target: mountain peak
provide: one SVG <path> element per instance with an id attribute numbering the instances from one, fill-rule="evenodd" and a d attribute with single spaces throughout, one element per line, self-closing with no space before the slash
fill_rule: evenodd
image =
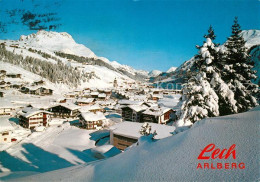
<path id="1" fill-rule="evenodd" d="M 55 51 L 67 53 L 85 57 L 96 57 L 96 55 L 88 48 L 81 44 L 76 43 L 71 35 L 65 32 L 57 32 L 41 30 L 36 33 L 31 34 L 26 36 L 22 35 L 19 40 L 20 43 L 28 44 L 27 45 L 32 47 L 39 48 L 51 51 Z"/>
<path id="2" fill-rule="evenodd" d="M 75 42 L 71 35 L 66 32 L 56 32 L 50 31 L 40 30 L 36 33 L 33 33 L 29 35 L 25 36 L 26 35 L 21 35 L 19 41 L 23 41 L 33 39 L 39 39 L 37 40 L 43 39 L 47 39 L 45 38 L 50 39 L 56 38 L 63 39 L 68 39 L 74 42 Z"/>
<path id="3" fill-rule="evenodd" d="M 172 67 L 170 68 L 165 72 L 169 73 L 174 71 L 178 68 L 176 67 Z"/>
<path id="4" fill-rule="evenodd" d="M 151 77 L 155 77 L 161 74 L 163 72 L 158 70 L 153 70 L 151 71 L 150 71 L 148 75 Z"/>
<path id="5" fill-rule="evenodd" d="M 251 46 L 259 44 L 260 40 L 260 30 L 252 29 L 250 30 L 243 30 L 241 33 L 241 34 L 246 42 L 246 46 L 251 47 Z"/>

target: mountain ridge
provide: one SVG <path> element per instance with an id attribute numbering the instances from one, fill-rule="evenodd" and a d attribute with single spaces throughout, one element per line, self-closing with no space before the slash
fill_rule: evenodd
<path id="1" fill-rule="evenodd" d="M 88 85 L 97 86 L 105 85 L 106 86 L 112 87 L 114 79 L 116 78 L 122 83 L 126 81 L 141 80 L 148 78 L 148 72 L 141 70 L 137 70 L 127 65 L 122 65 L 116 61 L 111 62 L 106 58 L 97 56 L 88 48 L 82 44 L 77 44 L 71 35 L 65 32 L 57 32 L 47 31 L 41 30 L 36 33 L 30 34 L 26 36 L 25 35 L 21 35 L 19 40 L 0 40 L 0 43 L 5 45 L 6 49 L 14 54 L 22 55 L 24 58 L 29 57 L 35 58 L 56 64 L 58 60 L 70 67 L 77 69 L 81 72 L 86 72 L 89 74 L 93 72 L 95 76 L 96 75 L 94 83 L 90 80 Z M 67 58 L 66 56 L 60 56 L 63 54 L 68 56 L 71 58 Z M 96 81 L 100 82 L 99 85 Z"/>

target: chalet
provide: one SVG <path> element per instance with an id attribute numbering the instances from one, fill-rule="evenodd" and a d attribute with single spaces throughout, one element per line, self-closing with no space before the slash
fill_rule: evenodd
<path id="1" fill-rule="evenodd" d="M 84 90 L 81 96 L 82 97 L 87 98 L 91 98 L 90 91 L 91 90 Z"/>
<path id="2" fill-rule="evenodd" d="M 98 98 L 99 92 L 94 91 L 90 93 L 91 97 L 94 98 Z"/>
<path id="3" fill-rule="evenodd" d="M 151 94 L 150 99 L 157 101 L 162 98 L 163 98 L 163 95 L 159 94 Z"/>
<path id="4" fill-rule="evenodd" d="M 37 81 L 35 81 L 34 80 L 33 85 L 37 85 L 35 86 L 40 85 L 46 84 L 45 83 L 45 81 L 41 80 Z"/>
<path id="5" fill-rule="evenodd" d="M 88 99 L 84 98 L 80 98 L 82 99 L 78 99 L 76 102 L 77 105 L 82 106 L 91 105 L 95 104 L 95 99 L 93 98 L 86 98 Z"/>
<path id="6" fill-rule="evenodd" d="M 129 105 L 121 108 L 122 110 L 122 119 L 126 121 L 136 122 L 140 122 L 140 117 L 142 112 L 146 110 L 148 107 L 147 105 L 143 104 L 141 105 Z"/>
<path id="7" fill-rule="evenodd" d="M 53 90 L 51 89 L 50 89 L 43 87 L 33 87 L 29 88 L 30 90 L 30 94 L 39 95 L 43 95 L 41 96 L 46 95 L 52 95 L 53 94 Z"/>
<path id="8" fill-rule="evenodd" d="M 11 44 L 10 47 L 17 48 L 19 48 L 19 45 L 17 44 Z"/>
<path id="9" fill-rule="evenodd" d="M 73 92 L 79 96 L 80 95 L 82 95 L 83 91 L 81 90 L 76 90 Z"/>
<path id="10" fill-rule="evenodd" d="M 110 90 L 104 90 L 104 92 L 106 95 L 107 96 L 111 96 L 112 95 L 112 91 Z"/>
<path id="11" fill-rule="evenodd" d="M 7 71 L 3 70 L 0 70 L 0 73 L 6 75 Z"/>
<path id="12" fill-rule="evenodd" d="M 75 93 L 73 92 L 72 92 L 68 93 L 64 96 L 67 98 L 75 98 L 79 96 Z"/>
<path id="13" fill-rule="evenodd" d="M 110 127 L 110 144 L 114 145 L 117 149 L 123 150 L 130 146 L 138 141 L 138 139 L 142 136 L 139 132 L 143 124 L 144 123 L 140 123 L 132 122 L 125 121 Z M 149 124 L 151 126 L 151 130 L 152 134 L 155 130 L 157 134 L 158 135 L 155 135 L 154 139 L 160 139 L 168 137 L 173 135 L 170 133 L 174 132 L 175 128 L 174 126 L 170 126 L 157 124 L 153 123 L 149 123 Z"/>
<path id="14" fill-rule="evenodd" d="M 66 103 L 67 101 L 67 99 L 65 98 L 60 98 L 62 99 L 58 99 L 57 102 L 60 103 Z"/>
<path id="15" fill-rule="evenodd" d="M 42 87 L 39 88 L 35 91 L 40 94 L 38 95 L 52 95 L 53 94 L 53 90 L 48 88 Z"/>
<path id="16" fill-rule="evenodd" d="M 85 128 L 88 129 L 101 129 L 104 121 L 106 120 L 106 118 L 103 113 L 99 112 L 95 113 L 89 112 L 81 112 L 81 114 L 79 116 L 80 121 Z"/>
<path id="17" fill-rule="evenodd" d="M 153 89 L 153 92 L 151 93 L 158 95 L 156 94 L 161 94 L 162 92 L 162 90 L 157 89 Z"/>
<path id="18" fill-rule="evenodd" d="M 16 89 L 21 89 L 22 88 L 22 84 L 20 83 L 11 83 L 10 87 Z"/>
<path id="19" fill-rule="evenodd" d="M 48 126 L 51 119 L 51 113 L 47 111 L 41 110 L 35 108 L 27 107 L 28 108 L 24 108 L 22 111 L 18 112 L 19 118 L 19 124 L 24 127 L 27 128 L 32 129 L 38 126 Z"/>
<path id="20" fill-rule="evenodd" d="M 33 86 L 35 87 L 21 87 L 20 92 L 24 93 L 25 94 L 40 95 L 44 96 L 45 95 L 51 95 L 53 94 L 53 90 L 51 89 L 50 89 L 43 87 Z"/>
<path id="21" fill-rule="evenodd" d="M 161 124 L 165 124 L 174 118 L 175 112 L 173 109 L 166 107 L 157 106 L 149 108 L 142 113 L 141 118 L 141 122 L 148 122 Z"/>
<path id="22" fill-rule="evenodd" d="M 11 134 L 14 129 L 12 125 L 10 124 L 9 119 L 8 117 L 0 117 L 0 144 L 2 143 L 11 142 Z"/>
<path id="23" fill-rule="evenodd" d="M 6 107 L 2 106 L 4 107 L 0 107 L 0 116 L 5 115 L 11 115 L 14 110 L 14 108 L 8 106 Z"/>
<path id="24" fill-rule="evenodd" d="M 15 78 L 21 78 L 21 74 L 12 73 L 8 73 L 7 75 L 6 73 L 6 77 Z"/>
<path id="25" fill-rule="evenodd" d="M 104 93 L 100 93 L 102 94 L 98 94 L 98 100 L 105 100 L 106 98 L 106 94 Z"/>
<path id="26" fill-rule="evenodd" d="M 0 78 L 1 80 L 5 79 L 6 75 L 4 74 L 0 74 Z"/>
<path id="27" fill-rule="evenodd" d="M 0 89 L 6 90 L 10 89 L 10 85 L 6 84 L 4 85 L 0 85 Z"/>
<path id="28" fill-rule="evenodd" d="M 49 108 L 48 111 L 52 112 L 53 113 L 53 117 L 66 118 L 74 118 L 78 115 L 79 111 L 79 109 L 80 107 L 73 104 L 61 103 L 59 104 L 58 104 Z"/>
<path id="29" fill-rule="evenodd" d="M 5 85 L 6 83 L 3 79 L 1 82 L 0 80 L 0 85 Z"/>

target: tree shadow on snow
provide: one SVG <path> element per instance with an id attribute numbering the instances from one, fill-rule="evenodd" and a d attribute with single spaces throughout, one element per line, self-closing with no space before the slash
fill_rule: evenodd
<path id="1" fill-rule="evenodd" d="M 98 130 L 100 131 L 95 131 L 95 132 L 88 134 L 91 136 L 90 139 L 91 140 L 93 140 L 97 142 L 99 140 L 110 135 L 110 134 L 109 130 Z"/>
<path id="2" fill-rule="evenodd" d="M 89 162 L 94 161 L 99 159 L 95 158 L 91 150 L 92 149 L 83 150 L 85 151 L 80 151 L 68 148 L 66 148 L 68 151 L 81 160 L 85 162 Z"/>
<path id="3" fill-rule="evenodd" d="M 26 171 L 45 172 L 55 170 L 72 166 L 74 165 L 64 159 L 59 157 L 58 155 L 48 152 L 30 143 L 26 143 L 21 146 L 26 150 L 21 152 L 26 158 L 30 163 L 24 161 L 20 159 L 9 154 L 5 151 L 0 152 L 0 163 L 3 167 L 8 169 L 12 172 Z M 1 178 L 0 176 L 0 180 L 10 179 L 13 176 L 15 176 L 15 174 L 10 174 Z"/>

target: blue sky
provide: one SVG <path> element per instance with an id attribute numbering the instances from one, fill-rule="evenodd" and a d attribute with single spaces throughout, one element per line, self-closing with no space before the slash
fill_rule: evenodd
<path id="1" fill-rule="evenodd" d="M 150 70 L 157 69 L 165 71 L 172 66 L 178 66 L 198 52 L 194 46 L 203 43 L 203 36 L 207 31 L 209 25 L 212 25 L 217 36 L 216 42 L 223 43 L 231 33 L 231 27 L 234 17 L 238 16 L 239 22 L 243 29 L 259 29 L 260 11 L 260 1 L 256 0 L 133 0 L 68 0 L 60 1 L 56 5 L 53 1 L 47 0 L 43 1 L 37 0 L 0 0 L 0 7 L 11 8 L 24 8 L 35 12 L 48 11 L 54 11 L 58 13 L 61 25 L 56 31 L 62 31 L 67 32 L 72 35 L 76 42 L 84 44 L 92 50 L 96 55 L 106 57 L 111 61 L 115 60 L 122 64 L 126 64 L 138 69 Z M 29 31 L 27 27 L 20 25 L 13 25 L 13 30 L 9 31 L 5 34 L 0 34 L 0 39 L 18 39 L 21 34 L 29 34 L 35 31 Z M 2 9 L 1 20 L 8 19 L 3 15 L 4 8 Z"/>

